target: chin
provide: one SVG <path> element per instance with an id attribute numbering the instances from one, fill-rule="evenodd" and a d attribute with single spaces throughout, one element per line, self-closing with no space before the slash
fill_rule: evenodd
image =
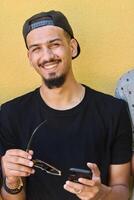
<path id="1" fill-rule="evenodd" d="M 66 77 L 64 74 L 58 77 L 53 77 L 52 79 L 52 77 L 48 79 L 44 79 L 43 77 L 43 80 L 45 84 L 49 89 L 60 88 L 62 86 L 63 86 L 64 83 L 66 79 Z"/>

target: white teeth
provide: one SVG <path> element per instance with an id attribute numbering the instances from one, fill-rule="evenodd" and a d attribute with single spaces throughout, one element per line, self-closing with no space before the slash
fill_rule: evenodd
<path id="1" fill-rule="evenodd" d="M 57 63 L 49 63 L 41 66 L 46 69 L 51 69 L 57 66 Z"/>
<path id="2" fill-rule="evenodd" d="M 53 64 L 55 65 L 50 65 L 46 66 L 45 64 L 44 68 L 46 69 L 50 69 L 55 67 L 57 65 Z"/>

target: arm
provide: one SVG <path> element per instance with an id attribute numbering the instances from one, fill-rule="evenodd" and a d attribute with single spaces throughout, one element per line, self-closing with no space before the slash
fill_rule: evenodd
<path id="1" fill-rule="evenodd" d="M 22 177 L 26 177 L 34 173 L 34 170 L 32 169 L 33 165 L 33 162 L 31 161 L 32 157 L 32 151 L 29 151 L 29 153 L 22 150 L 16 149 L 11 149 L 10 151 L 9 149 L 1 159 L 2 168 L 3 178 L 4 176 L 6 186 L 11 189 L 15 189 L 19 187 L 20 181 Z M 23 188 L 19 193 L 15 194 L 10 194 L 10 193 L 6 191 L 4 186 L 2 186 L 2 188 L 1 192 L 3 200 L 25 200 L 26 198 L 25 194 L 24 187 Z"/>
<path id="2" fill-rule="evenodd" d="M 131 163 L 131 171 L 133 177 L 134 175 L 134 151 L 133 151 Z"/>
<path id="3" fill-rule="evenodd" d="M 126 164 L 115 165 L 111 165 L 110 168 L 109 187 L 110 185 L 111 189 L 111 193 L 108 196 L 107 200 L 112 200 L 116 199 L 121 200 L 127 200 L 129 197 L 129 189 L 130 173 L 130 163 L 126 163 Z"/>
<path id="4" fill-rule="evenodd" d="M 12 195 L 6 192 L 2 186 L 1 192 L 2 194 L 2 199 L 5 200 L 25 200 L 26 199 L 25 194 L 24 188 L 19 194 L 13 195 Z"/>
<path id="5" fill-rule="evenodd" d="M 133 76 L 133 72 L 133 70 L 131 76 L 129 76 L 128 72 L 126 75 L 125 74 L 123 78 L 118 81 L 117 86 L 115 92 L 115 97 L 117 97 L 117 98 L 125 100 L 128 104 L 128 108 L 129 108 L 128 110 L 130 118 L 131 118 L 132 130 L 132 135 L 134 135 L 134 110 L 132 106 L 134 100 L 134 96 L 130 95 L 130 97 L 128 94 L 128 96 L 125 94 L 132 90 L 133 86 L 132 84 L 133 82 L 129 85 L 130 84 L 126 82 L 126 81 L 128 77 L 131 81 L 131 77 Z M 133 140 L 132 149 L 133 149 L 132 153 L 131 168 L 131 175 L 133 175 L 134 177 L 134 142 Z M 123 90 L 121 89 L 122 87 L 123 89 Z M 124 90 L 125 87 L 125 92 Z M 134 141 L 134 138 L 133 139 Z"/>
<path id="6" fill-rule="evenodd" d="M 88 167 L 92 170 L 93 174 L 93 176 L 92 180 L 91 180 L 80 178 L 79 181 L 82 184 L 76 183 L 69 181 L 67 181 L 63 188 L 70 192 L 75 194 L 82 200 L 91 200 L 89 199 L 96 200 L 128 200 L 129 194 L 129 187 L 130 167 L 130 163 L 123 164 L 117 165 L 111 165 L 110 167 L 109 178 L 109 182 L 108 186 L 105 185 L 101 183 L 100 172 L 98 168 L 95 164 L 88 163 Z"/>

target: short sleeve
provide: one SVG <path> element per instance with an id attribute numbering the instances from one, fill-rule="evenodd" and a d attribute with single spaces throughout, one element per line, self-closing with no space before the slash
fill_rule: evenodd
<path id="1" fill-rule="evenodd" d="M 132 130 L 130 118 L 127 109 L 127 104 L 124 102 L 122 102 L 122 106 L 120 112 L 118 116 L 117 124 L 113 141 L 112 146 L 112 164 L 119 164 L 123 163 L 128 162 L 131 160 L 132 152 Z"/>
<path id="2" fill-rule="evenodd" d="M 7 149 L 11 149 L 16 147 L 17 145 L 17 138 L 15 136 L 15 131 L 14 133 L 15 127 L 13 127 L 12 123 L 14 119 L 13 119 L 14 117 L 9 114 L 9 111 L 7 107 L 2 105 L 0 111 L 0 155 L 3 155 Z"/>

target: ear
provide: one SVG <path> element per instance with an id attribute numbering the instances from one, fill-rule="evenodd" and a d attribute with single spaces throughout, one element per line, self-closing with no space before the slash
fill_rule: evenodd
<path id="1" fill-rule="evenodd" d="M 72 58 L 76 56 L 78 52 L 77 51 L 77 46 L 78 46 L 77 42 L 73 37 L 70 42 L 72 55 Z"/>

